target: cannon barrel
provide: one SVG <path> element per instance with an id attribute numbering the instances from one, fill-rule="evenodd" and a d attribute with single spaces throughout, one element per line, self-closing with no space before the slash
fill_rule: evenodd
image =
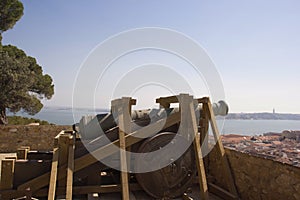
<path id="1" fill-rule="evenodd" d="M 117 114 L 109 113 L 104 114 L 99 114 L 95 116 L 83 116 L 79 124 L 79 132 L 83 140 L 84 139 L 93 139 L 101 136 L 99 129 L 101 126 L 102 131 L 105 132 L 117 126 L 117 119 L 114 119 L 114 116 L 117 116 Z M 137 130 L 141 126 L 149 125 L 150 121 L 153 122 L 166 117 L 179 111 L 179 107 L 174 108 L 167 108 L 140 110 L 133 110 L 131 113 L 131 117 L 134 122 L 133 125 L 132 130 Z M 221 100 L 217 103 L 212 104 L 214 115 L 219 116 L 223 116 L 227 115 L 229 110 L 228 106 L 226 102 Z M 202 109 L 202 105 L 199 103 L 195 109 L 195 112 L 201 113 Z"/>

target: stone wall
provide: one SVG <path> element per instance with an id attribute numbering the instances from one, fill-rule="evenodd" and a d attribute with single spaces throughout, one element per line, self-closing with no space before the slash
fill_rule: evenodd
<path id="1" fill-rule="evenodd" d="M 72 128 L 69 126 L 47 125 L 33 126 L 27 126 L 19 125 L 21 126 L 13 125 L 8 126 L 0 126 L 0 153 L 11 152 L 16 152 L 17 149 L 22 146 L 30 146 L 31 150 L 38 150 L 43 151 L 52 150 L 53 148 L 54 137 L 62 130 L 69 130 Z"/>
<path id="2" fill-rule="evenodd" d="M 300 199 L 300 168 L 285 164 L 275 161 L 239 152 L 234 150 L 226 149 L 226 154 L 228 157 L 235 181 L 241 199 L 253 199 L 257 200 L 262 199 Z M 215 183 L 220 186 L 226 188 L 224 177 L 222 173 L 220 160 L 214 148 L 209 157 L 209 172 L 214 178 Z"/>

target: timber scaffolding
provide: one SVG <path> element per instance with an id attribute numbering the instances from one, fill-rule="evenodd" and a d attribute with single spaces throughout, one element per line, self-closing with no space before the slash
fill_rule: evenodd
<path id="1" fill-rule="evenodd" d="M 197 176 L 193 179 L 193 183 L 198 185 L 201 199 L 209 199 L 209 192 L 215 194 L 223 199 L 239 199 L 238 194 L 228 160 L 225 153 L 220 137 L 210 99 L 207 97 L 196 99 L 187 94 L 181 94 L 177 96 L 162 97 L 155 100 L 162 108 L 170 108 L 170 103 L 179 103 L 179 112 L 173 113 L 166 117 L 132 132 L 131 127 L 132 120 L 130 114 L 132 105 L 136 105 L 136 100 L 126 97 L 111 101 L 112 110 L 117 112 L 118 138 L 110 143 L 95 149 L 91 152 L 81 152 L 77 155 L 75 149 L 82 147 L 82 143 L 76 131 L 61 131 L 55 138 L 54 148 L 50 159 L 49 155 L 40 155 L 30 154 L 29 148 L 22 148 L 18 150 L 17 157 L 8 157 L 2 161 L 0 189 L 0 199 L 10 199 L 23 198 L 27 199 L 42 198 L 48 198 L 48 200 L 53 200 L 58 197 L 70 200 L 76 196 L 88 195 L 94 193 L 110 193 L 121 192 L 123 200 L 130 200 L 130 191 L 136 191 L 145 189 L 141 185 L 130 178 L 135 175 L 128 173 L 128 165 L 131 159 L 126 157 L 126 150 L 129 151 L 132 146 L 148 137 L 158 134 L 154 130 L 163 125 L 164 129 L 180 123 L 180 128 L 188 135 L 193 135 L 192 148 L 197 171 Z M 210 124 L 220 159 L 222 163 L 222 173 L 227 182 L 227 188 L 222 188 L 214 184 L 208 174 L 208 167 L 209 163 L 207 157 L 202 157 L 201 145 L 208 145 L 208 131 Z M 105 184 L 103 180 L 110 174 L 106 171 L 101 171 L 99 159 L 104 159 L 116 153 L 119 153 L 120 163 L 120 184 Z M 84 178 L 82 174 L 88 175 L 87 182 L 83 185 L 74 184 L 74 180 L 75 174 L 78 179 Z M 195 112 L 195 106 L 202 105 L 199 122 Z M 181 195 L 183 199 L 191 199 L 186 191 Z M 97 177 L 97 176 L 101 176 L 101 182 Z M 97 154 L 97 159 L 92 155 Z"/>

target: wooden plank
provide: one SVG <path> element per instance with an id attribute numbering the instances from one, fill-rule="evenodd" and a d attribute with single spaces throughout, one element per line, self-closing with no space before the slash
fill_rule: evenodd
<path id="1" fill-rule="evenodd" d="M 14 168 L 15 163 L 15 159 L 4 159 L 2 160 L 1 169 L 1 175 L 0 190 L 5 190 L 12 189 L 13 187 Z"/>
<path id="2" fill-rule="evenodd" d="M 51 173 L 49 185 L 48 196 L 48 200 L 54 200 L 55 198 L 56 183 L 57 179 L 57 170 L 58 164 L 59 150 L 56 146 L 53 151 L 53 156 L 52 160 Z"/>
<path id="3" fill-rule="evenodd" d="M 68 164 L 67 173 L 66 190 L 66 200 L 72 200 L 72 194 L 73 184 L 73 180 L 74 162 L 74 157 L 75 141 L 72 135 L 71 137 L 70 135 L 69 140 L 68 157 Z"/>
<path id="4" fill-rule="evenodd" d="M 229 192 L 218 186 L 212 183 L 210 183 L 208 184 L 209 188 L 209 191 L 214 194 L 220 197 L 225 200 L 231 200 L 238 199 L 237 197 Z"/>
<path id="5" fill-rule="evenodd" d="M 158 130 L 162 127 L 166 128 L 179 122 L 180 120 L 180 112 L 171 115 L 166 119 L 162 119 L 152 124 L 142 128 L 130 134 L 125 136 L 126 140 L 126 147 L 130 146 L 138 142 L 144 138 L 152 136 L 156 134 Z M 117 141 L 112 142 L 96 150 L 91 153 L 78 158 L 74 161 L 74 173 L 98 161 L 92 154 L 96 154 L 99 159 L 103 159 L 117 152 L 118 148 L 114 147 L 119 145 L 119 140 L 115 140 Z M 50 173 L 46 173 L 25 183 L 19 186 L 17 190 L 24 190 L 29 187 L 30 187 L 33 192 L 39 189 L 48 185 L 49 181 Z M 65 177 L 65 175 L 59 171 L 57 178 L 59 180 Z M 62 169 L 66 168 L 66 165 L 61 167 L 58 169 Z"/>
<path id="6" fill-rule="evenodd" d="M 115 184 L 113 185 L 89 186 L 74 186 L 73 189 L 73 195 L 79 195 L 95 193 L 118 193 L 122 191 L 122 187 L 121 184 Z M 139 184 L 135 183 L 130 183 L 129 186 L 131 191 L 141 191 L 143 190 Z M 42 189 L 34 193 L 34 196 L 37 197 L 42 197 L 47 195 L 47 193 L 46 189 Z M 60 195 L 65 195 L 65 188 L 63 187 L 58 187 L 57 190 L 57 194 Z"/>
<path id="7" fill-rule="evenodd" d="M 212 106 L 210 100 L 208 100 L 207 105 L 209 118 L 215 141 L 216 141 L 217 149 L 218 150 L 220 154 L 223 167 L 222 166 L 224 176 L 226 177 L 227 185 L 229 190 L 233 195 L 238 196 L 238 193 L 236 188 L 235 185 L 233 177 L 228 160 L 226 156 L 225 152 L 220 136 L 217 126 L 215 116 L 214 117 Z"/>

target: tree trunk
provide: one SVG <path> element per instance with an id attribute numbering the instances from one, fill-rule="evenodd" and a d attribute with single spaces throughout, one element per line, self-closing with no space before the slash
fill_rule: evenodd
<path id="1" fill-rule="evenodd" d="M 8 120 L 6 114 L 6 108 L 2 106 L 0 106 L 0 125 L 7 125 L 8 124 Z"/>

